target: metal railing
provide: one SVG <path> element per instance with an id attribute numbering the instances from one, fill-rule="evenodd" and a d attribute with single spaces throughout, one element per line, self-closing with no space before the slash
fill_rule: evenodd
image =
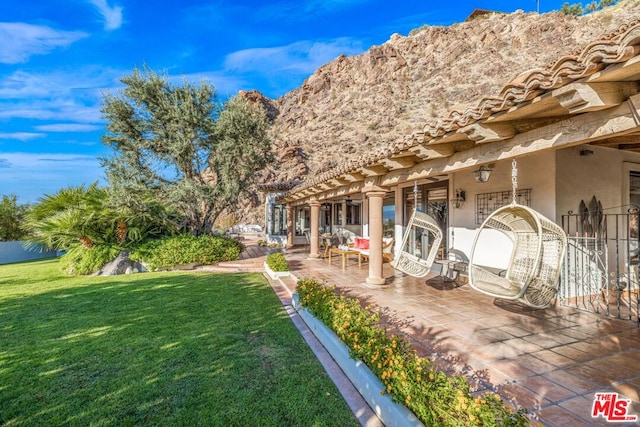
<path id="1" fill-rule="evenodd" d="M 621 214 L 604 214 L 601 210 L 592 215 L 584 213 L 562 215 L 562 225 L 569 238 L 569 245 L 565 259 L 558 298 L 561 305 L 567 306 L 602 314 L 606 316 L 635 321 L 640 325 L 640 294 L 638 265 L 640 244 L 640 235 L 639 230 L 640 214 L 636 208 Z"/>

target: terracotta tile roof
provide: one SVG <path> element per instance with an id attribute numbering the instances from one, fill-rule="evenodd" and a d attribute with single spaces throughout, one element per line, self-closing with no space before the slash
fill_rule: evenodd
<path id="1" fill-rule="evenodd" d="M 267 183 L 258 185 L 258 190 L 264 192 L 270 192 L 287 191 L 291 189 L 297 185 L 301 184 L 302 181 L 298 180 L 292 180 L 294 181 L 281 182 Z"/>
<path id="2" fill-rule="evenodd" d="M 433 139 L 479 121 L 499 112 L 507 110 L 517 104 L 530 100 L 543 93 L 566 85 L 580 79 L 590 76 L 608 66 L 626 61 L 640 53 L 640 20 L 636 20 L 620 27 L 613 33 L 591 43 L 583 49 L 571 55 L 564 56 L 547 67 L 525 71 L 507 83 L 497 95 L 482 98 L 475 107 L 468 108 L 461 112 L 452 110 L 447 117 L 425 126 L 422 132 L 416 132 L 406 137 L 401 141 L 365 155 L 356 160 L 348 160 L 329 170 L 304 181 L 299 185 L 291 189 L 290 193 L 298 192 L 343 175 L 356 172 L 362 168 L 374 165 L 386 158 L 406 151 L 410 148 L 422 144 L 427 144 Z"/>

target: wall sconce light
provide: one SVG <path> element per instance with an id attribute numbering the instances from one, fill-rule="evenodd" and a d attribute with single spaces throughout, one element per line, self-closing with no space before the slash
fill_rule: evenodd
<path id="1" fill-rule="evenodd" d="M 321 210 L 324 211 L 329 211 L 331 208 L 331 204 L 327 202 L 321 205 Z"/>
<path id="2" fill-rule="evenodd" d="M 580 151 L 580 156 L 590 156 L 594 154 L 594 151 L 590 149 L 584 148 L 583 147 Z"/>
<path id="3" fill-rule="evenodd" d="M 460 189 L 456 189 L 455 192 L 455 196 L 450 202 L 452 206 L 456 209 L 461 209 L 466 199 L 466 195 L 464 190 Z"/>
<path id="4" fill-rule="evenodd" d="M 481 183 L 487 182 L 492 172 L 492 168 L 484 165 L 478 169 L 474 171 L 473 172 L 474 177 L 476 181 L 476 182 Z"/>

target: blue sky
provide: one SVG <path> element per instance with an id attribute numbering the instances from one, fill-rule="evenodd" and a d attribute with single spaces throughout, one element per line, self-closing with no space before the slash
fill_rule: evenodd
<path id="1" fill-rule="evenodd" d="M 177 84 L 184 78 L 197 82 L 204 79 L 212 83 L 223 98 L 239 91 L 255 89 L 274 99 L 297 87 L 320 66 L 342 54 L 357 55 L 388 40 L 393 33 L 404 35 L 423 25 L 446 25 L 462 21 L 476 8 L 511 12 L 517 10 L 536 11 L 536 0 L 492 0 L 458 1 L 453 4 L 431 1 L 334 0 L 230 1 L 166 0 L 1 0 L 0 5 L 0 194 L 17 194 L 21 203 L 34 202 L 44 194 L 51 194 L 64 187 L 91 183 L 104 177 L 97 158 L 110 152 L 100 142 L 105 123 L 100 114 L 102 94 L 119 90 L 119 79 L 145 64 L 155 71 L 168 74 Z M 540 0 L 540 12 L 559 9 L 564 2 L 559 0 Z"/>

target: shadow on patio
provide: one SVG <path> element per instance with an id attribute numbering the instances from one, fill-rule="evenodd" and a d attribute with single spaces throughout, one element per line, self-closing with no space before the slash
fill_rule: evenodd
<path id="1" fill-rule="evenodd" d="M 420 355 L 427 357 L 441 370 L 466 374 L 478 390 L 489 389 L 497 391 L 506 400 L 528 409 L 540 423 L 551 426 L 561 425 L 586 426 L 610 425 L 601 417 L 593 420 L 591 413 L 595 392 L 616 392 L 634 402 L 630 413 L 640 415 L 640 330 L 634 322 L 609 318 L 565 307 L 556 306 L 545 310 L 535 310 L 519 304 L 495 299 L 474 291 L 467 285 L 443 280 L 441 276 L 431 275 L 424 279 L 417 279 L 396 271 L 388 264 L 384 265 L 385 286 L 373 286 L 365 284 L 369 266 L 365 262 L 360 269 L 356 260 L 351 259 L 344 270 L 338 261 L 329 266 L 327 259 L 310 260 L 303 248 L 294 248 L 285 253 L 293 272 L 298 278 L 313 277 L 336 285 L 339 291 L 379 307 L 390 328 L 406 334 Z"/>

